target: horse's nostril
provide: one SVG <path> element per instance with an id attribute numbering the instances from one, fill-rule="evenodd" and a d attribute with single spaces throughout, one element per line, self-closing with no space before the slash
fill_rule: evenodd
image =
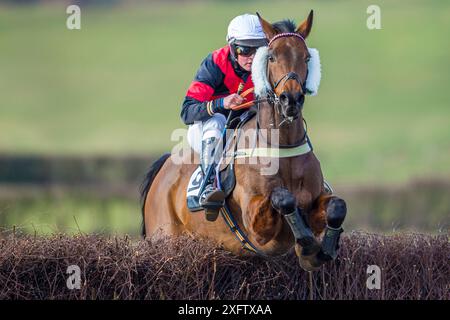
<path id="1" fill-rule="evenodd" d="M 302 94 L 300 94 L 296 96 L 296 102 L 301 106 L 303 106 L 305 98 L 306 97 Z"/>

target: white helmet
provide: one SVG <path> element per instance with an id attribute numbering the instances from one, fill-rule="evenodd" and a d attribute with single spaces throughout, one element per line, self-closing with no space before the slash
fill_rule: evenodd
<path id="1" fill-rule="evenodd" d="M 267 45 L 267 41 L 266 36 L 261 26 L 259 19 L 256 15 L 247 14 L 243 14 L 232 19 L 228 27 L 228 31 L 226 39 L 229 44 L 237 44 L 241 45 L 257 47 Z"/>

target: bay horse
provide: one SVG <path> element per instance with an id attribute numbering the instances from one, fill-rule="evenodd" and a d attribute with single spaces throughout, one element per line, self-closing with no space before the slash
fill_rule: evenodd
<path id="1" fill-rule="evenodd" d="M 279 170 L 273 175 L 260 175 L 261 164 L 235 163 L 234 167 L 236 184 L 226 203 L 235 221 L 231 233 L 229 219 L 218 219 L 212 222 L 206 220 L 204 215 L 190 212 L 186 203 L 186 189 L 192 173 L 196 170 L 198 161 L 187 161 L 180 164 L 174 163 L 170 154 L 164 155 L 151 166 L 141 191 L 143 222 L 143 235 L 149 237 L 157 235 L 179 235 L 184 233 L 213 240 L 235 254 L 246 255 L 252 251 L 268 257 L 284 254 L 294 247 L 303 270 L 312 271 L 336 257 L 341 228 L 346 212 L 345 201 L 326 191 L 319 161 L 310 148 L 305 151 L 278 157 Z M 313 10 L 298 27 L 288 19 L 272 25 L 258 15 L 269 44 L 255 55 L 255 64 L 258 56 L 263 67 L 256 71 L 251 70 L 255 86 L 257 114 L 240 128 L 244 137 L 247 131 L 258 129 L 278 130 L 278 144 L 272 143 L 270 148 L 286 153 L 310 145 L 302 113 L 305 96 L 309 90 L 305 85 L 307 77 L 312 76 L 308 67 L 311 56 L 305 41 L 311 30 L 313 19 Z M 236 229 L 240 230 L 243 241 L 236 240 Z M 257 138 L 258 148 L 262 143 L 262 139 Z M 247 250 L 250 243 L 253 250 Z M 271 141 L 269 133 L 267 141 Z"/>

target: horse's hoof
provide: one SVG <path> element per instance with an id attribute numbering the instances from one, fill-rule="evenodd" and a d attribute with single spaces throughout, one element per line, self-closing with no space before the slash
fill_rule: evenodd
<path id="1" fill-rule="evenodd" d="M 302 269 L 309 272 L 310 271 L 315 271 L 319 269 L 322 264 L 323 263 L 320 263 L 313 258 L 308 258 L 300 256 L 299 259 L 299 264 Z"/>
<path id="2" fill-rule="evenodd" d="M 301 245 L 299 241 L 297 239 L 297 243 L 302 247 L 301 254 L 303 256 L 310 257 L 308 256 L 313 256 L 317 254 L 321 251 L 321 244 L 314 238 L 308 240 L 312 241 L 307 244 L 309 245 Z"/>
<path id="3" fill-rule="evenodd" d="M 313 256 L 320 252 L 321 248 L 321 244 L 318 242 L 316 238 L 312 237 L 307 239 L 302 239 L 302 241 L 299 240 L 301 239 L 296 239 L 296 243 L 294 248 L 297 255 L 298 256 L 308 257 Z"/>

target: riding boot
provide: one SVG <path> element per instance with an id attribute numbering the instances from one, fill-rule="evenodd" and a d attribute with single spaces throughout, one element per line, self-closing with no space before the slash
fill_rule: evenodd
<path id="1" fill-rule="evenodd" d="M 199 204 L 204 208 L 205 212 L 205 216 L 208 221 L 215 221 L 217 218 L 221 207 L 223 207 L 225 199 L 225 195 L 223 191 L 213 185 L 215 175 L 216 159 L 214 158 L 215 148 L 218 141 L 215 137 L 211 137 L 206 139 L 202 141 L 202 151 L 200 159 L 201 163 L 201 166 L 205 179 L 208 179 L 206 187 L 202 193 L 199 198 Z M 212 171 L 209 177 L 206 177 L 207 172 L 212 169 Z"/>

